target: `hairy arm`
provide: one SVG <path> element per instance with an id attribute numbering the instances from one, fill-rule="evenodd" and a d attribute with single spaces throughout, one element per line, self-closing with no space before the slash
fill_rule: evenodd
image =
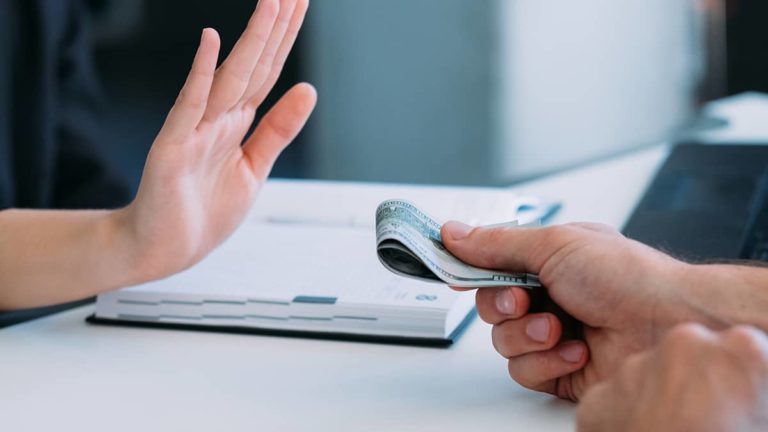
<path id="1" fill-rule="evenodd" d="M 690 318 L 699 318 L 696 320 L 710 326 L 723 328 L 738 324 L 748 324 L 768 332 L 768 315 L 764 312 L 768 310 L 768 268 L 755 266 L 720 264 L 716 265 L 689 265 L 684 273 L 683 282 L 676 293 L 691 313 Z"/>
<path id="2" fill-rule="evenodd" d="M 538 273 L 552 300 L 583 324 L 583 339 L 562 341 L 563 324 L 554 314 L 528 311 L 531 302 L 528 292 L 519 288 L 485 288 L 477 291 L 477 306 L 480 317 L 493 325 L 492 337 L 494 346 L 508 361 L 509 374 L 523 386 L 578 401 L 588 388 L 610 376 L 629 355 L 652 348 L 670 329 L 681 323 L 695 322 L 717 330 L 723 330 L 735 324 L 748 324 L 768 331 L 768 269 L 743 265 L 696 265 L 682 262 L 623 236 L 612 228 L 598 224 L 581 223 L 535 229 L 517 228 L 474 228 L 454 222 L 443 226 L 443 240 L 449 250 L 466 262 L 480 267 Z"/>

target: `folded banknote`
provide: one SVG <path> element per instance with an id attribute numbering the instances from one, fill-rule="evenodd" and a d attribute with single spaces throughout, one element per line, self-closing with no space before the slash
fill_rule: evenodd
<path id="1" fill-rule="evenodd" d="M 503 286 L 517 286 L 527 288 L 541 287 L 538 276 L 525 273 L 509 273 L 475 267 L 463 262 L 450 253 L 443 245 L 440 233 L 441 225 L 409 201 L 394 199 L 385 201 L 378 206 L 376 213 L 376 226 L 377 254 L 382 264 L 391 271 L 400 275 L 425 281 L 446 283 L 451 286 L 473 288 Z M 513 222 L 502 225 L 517 225 Z"/>

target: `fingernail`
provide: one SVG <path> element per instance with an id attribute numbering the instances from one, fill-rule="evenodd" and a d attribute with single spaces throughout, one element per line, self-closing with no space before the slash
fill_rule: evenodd
<path id="1" fill-rule="evenodd" d="M 515 297 L 513 293 L 510 289 L 502 289 L 497 292 L 496 298 L 496 305 L 498 310 L 502 313 L 508 315 L 514 315 L 516 310 L 516 301 Z"/>
<path id="2" fill-rule="evenodd" d="M 533 319 L 527 324 L 526 329 L 526 334 L 533 340 L 537 342 L 546 342 L 549 336 L 550 331 L 550 327 L 549 320 L 545 317 L 538 317 Z"/>
<path id="3" fill-rule="evenodd" d="M 572 363 L 576 363 L 580 362 L 584 354 L 584 347 L 579 343 L 570 343 L 572 344 L 565 345 L 559 348 L 559 355 L 566 361 Z"/>
<path id="4" fill-rule="evenodd" d="M 450 221 L 445 224 L 445 228 L 450 237 L 454 240 L 461 240 L 467 237 L 474 228 L 461 222 Z"/>

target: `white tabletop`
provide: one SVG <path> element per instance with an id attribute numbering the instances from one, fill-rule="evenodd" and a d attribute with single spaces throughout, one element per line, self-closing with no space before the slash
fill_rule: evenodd
<path id="1" fill-rule="evenodd" d="M 541 431 L 573 430 L 574 405 L 525 390 L 508 378 L 505 360 L 496 354 L 490 343 L 490 328 L 477 319 L 452 348 L 443 349 L 209 333 L 92 326 L 82 320 L 93 311 L 91 305 L 0 331 L 0 426 L 7 431 L 44 430 L 112 430 L 266 431 L 319 430 L 414 430 L 465 431 L 470 430 Z M 518 190 L 564 201 L 564 206 L 553 222 L 588 220 L 621 226 L 668 149 L 656 147 L 518 186 Z"/>

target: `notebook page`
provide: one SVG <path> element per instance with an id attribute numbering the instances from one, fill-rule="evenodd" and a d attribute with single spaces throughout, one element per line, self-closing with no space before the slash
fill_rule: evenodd
<path id="1" fill-rule="evenodd" d="M 310 226 L 246 222 L 230 239 L 197 265 L 170 278 L 130 288 L 132 292 L 162 292 L 167 297 L 178 294 L 211 299 L 245 298 L 289 302 L 298 297 L 314 297 L 335 298 L 337 304 L 347 304 L 448 309 L 458 294 L 442 285 L 424 282 L 399 277 L 386 270 L 379 262 L 375 250 L 374 231 L 365 228 L 309 225 Z"/>

